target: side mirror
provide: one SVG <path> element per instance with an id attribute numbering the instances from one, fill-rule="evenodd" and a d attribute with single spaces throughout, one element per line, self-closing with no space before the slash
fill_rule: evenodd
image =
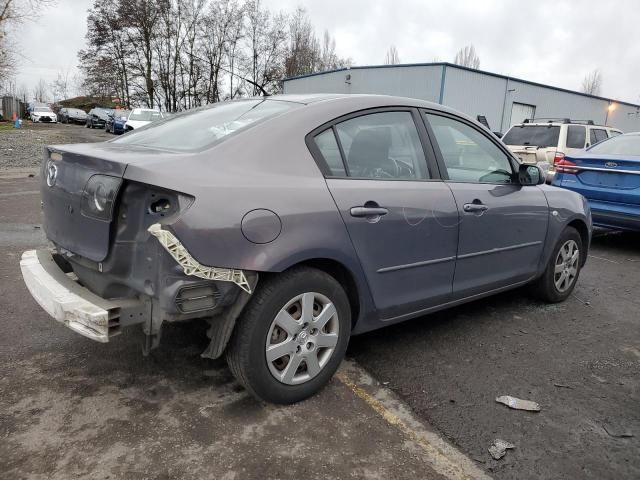
<path id="1" fill-rule="evenodd" d="M 528 186 L 544 184 L 546 179 L 545 174 L 539 166 L 533 165 L 522 164 L 519 166 L 518 177 L 519 183 L 524 186 Z"/>

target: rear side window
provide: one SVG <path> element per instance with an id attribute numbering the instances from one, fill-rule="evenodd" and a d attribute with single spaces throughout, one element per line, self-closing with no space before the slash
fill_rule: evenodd
<path id="1" fill-rule="evenodd" d="M 384 112 L 368 114 L 347 120 L 336 125 L 335 127 L 345 158 L 350 177 L 389 180 L 429 179 L 425 157 L 411 112 L 399 111 L 401 112 Z"/>
<path id="2" fill-rule="evenodd" d="M 597 143 L 608 138 L 608 136 L 605 129 L 591 129 L 590 134 L 590 143 L 593 144 Z"/>
<path id="3" fill-rule="evenodd" d="M 327 164 L 332 176 L 346 176 L 346 173 L 338 145 L 333 130 L 331 128 L 321 133 L 314 138 L 316 144 Z"/>
<path id="4" fill-rule="evenodd" d="M 501 140 L 507 145 L 526 146 L 536 146 L 541 148 L 552 147 L 557 147 L 560 130 L 560 126 L 528 125 L 513 126 Z"/>
<path id="5" fill-rule="evenodd" d="M 567 130 L 567 135 L 566 144 L 567 148 L 574 148 L 581 149 L 585 147 L 586 135 L 586 129 L 584 126 L 580 126 L 570 125 Z"/>
<path id="6" fill-rule="evenodd" d="M 617 136 L 622 134 L 622 132 L 618 130 L 610 130 L 609 133 L 610 137 L 612 137 Z"/>
<path id="7" fill-rule="evenodd" d="M 198 151 L 230 135 L 292 109 L 301 106 L 297 103 L 263 99 L 252 99 L 222 103 L 189 111 L 151 124 L 143 128 L 134 130 L 113 141 L 114 143 L 139 145 L 181 151 Z"/>

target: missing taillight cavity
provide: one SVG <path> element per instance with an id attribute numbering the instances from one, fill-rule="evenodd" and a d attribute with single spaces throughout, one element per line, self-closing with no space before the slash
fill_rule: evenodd
<path id="1" fill-rule="evenodd" d="M 150 205 L 149 209 L 151 213 L 159 214 L 163 214 L 167 212 L 171 209 L 171 203 L 167 198 L 162 198 L 155 201 Z"/>

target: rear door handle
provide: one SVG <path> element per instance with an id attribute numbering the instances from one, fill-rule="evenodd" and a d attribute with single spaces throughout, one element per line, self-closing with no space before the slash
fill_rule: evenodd
<path id="1" fill-rule="evenodd" d="M 351 216 L 356 217 L 379 217 L 388 214 L 388 209 L 381 207 L 371 207 L 357 206 L 351 208 L 350 211 Z"/>
<path id="2" fill-rule="evenodd" d="M 468 203 L 463 205 L 463 210 L 466 212 L 475 212 L 484 211 L 488 210 L 489 206 L 479 203 Z"/>

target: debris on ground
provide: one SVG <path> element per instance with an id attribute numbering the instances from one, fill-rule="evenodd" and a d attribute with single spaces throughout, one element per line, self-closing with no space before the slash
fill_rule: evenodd
<path id="1" fill-rule="evenodd" d="M 538 403 L 532 401 L 519 399 L 511 396 L 500 396 L 496 398 L 496 402 L 506 405 L 510 408 L 520 410 L 524 410 L 529 411 L 538 412 L 542 409 Z"/>
<path id="2" fill-rule="evenodd" d="M 489 452 L 494 459 L 497 460 L 501 459 L 506 453 L 506 449 L 516 449 L 515 445 L 512 444 L 504 440 L 499 439 L 495 439 L 492 445 L 488 449 Z"/>
<path id="3" fill-rule="evenodd" d="M 606 433 L 612 437 L 619 438 L 630 438 L 634 437 L 634 434 L 628 431 L 617 431 L 615 428 L 608 425 L 603 425 L 603 429 L 604 429 Z"/>
<path id="4" fill-rule="evenodd" d="M 570 385 L 559 383 L 555 383 L 553 384 L 555 387 L 562 388 L 572 389 L 574 388 Z"/>

